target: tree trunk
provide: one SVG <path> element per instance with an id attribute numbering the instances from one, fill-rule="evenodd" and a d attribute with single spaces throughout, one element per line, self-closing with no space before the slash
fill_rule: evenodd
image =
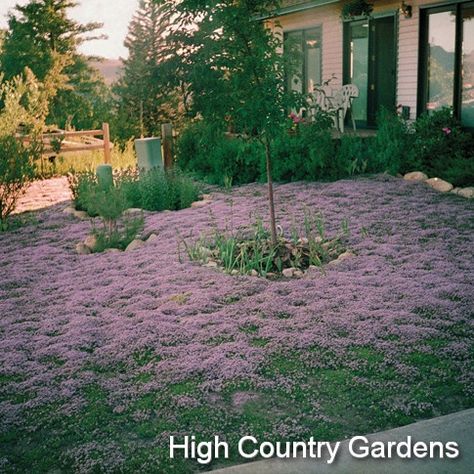
<path id="1" fill-rule="evenodd" d="M 270 212 L 270 224 L 272 245 L 275 246 L 277 245 L 277 241 L 276 222 L 274 201 L 273 182 L 272 177 L 271 156 L 271 152 L 270 141 L 268 135 L 266 135 L 264 141 L 265 145 L 266 161 L 267 179 L 268 187 L 268 193 Z"/>

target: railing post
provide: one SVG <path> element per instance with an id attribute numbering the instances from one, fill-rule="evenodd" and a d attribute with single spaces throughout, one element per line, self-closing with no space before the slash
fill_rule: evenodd
<path id="1" fill-rule="evenodd" d="M 162 143 L 163 153 L 164 169 L 167 170 L 172 168 L 173 164 L 173 128 L 171 123 L 167 123 L 162 125 Z"/>
<path id="2" fill-rule="evenodd" d="M 110 164 L 111 162 L 110 138 L 110 136 L 109 123 L 103 123 L 103 127 L 102 128 L 103 132 L 104 152 L 104 160 L 105 164 Z"/>

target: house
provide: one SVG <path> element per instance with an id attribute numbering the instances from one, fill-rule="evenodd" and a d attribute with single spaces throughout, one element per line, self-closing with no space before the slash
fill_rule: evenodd
<path id="1" fill-rule="evenodd" d="M 372 0 L 373 10 L 369 16 L 361 15 L 354 9 L 351 16 L 342 18 L 342 8 L 352 1 L 324 0 L 286 0 L 271 20 L 275 28 L 282 28 L 285 38 L 301 43 L 302 59 L 299 65 L 302 81 L 290 81 L 292 87 L 304 92 L 334 76 L 331 84 L 355 83 L 360 91 L 360 97 L 353 104 L 354 114 L 359 126 L 374 126 L 377 112 L 381 106 L 392 109 L 403 105 L 405 117 L 413 119 L 425 111 L 434 110 L 444 106 L 450 106 L 466 128 L 474 129 L 474 1 L 444 0 Z"/>

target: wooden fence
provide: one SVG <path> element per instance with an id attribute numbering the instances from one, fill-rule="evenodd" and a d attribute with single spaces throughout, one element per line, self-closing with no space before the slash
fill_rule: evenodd
<path id="1" fill-rule="evenodd" d="M 92 130 L 70 131 L 60 131 L 41 134 L 43 147 L 42 152 L 43 156 L 53 157 L 60 154 L 84 151 L 103 150 L 104 154 L 104 162 L 108 164 L 111 162 L 111 150 L 113 146 L 110 141 L 110 131 L 108 123 L 104 123 L 102 129 Z M 30 143 L 31 139 L 29 135 L 24 135 L 18 134 L 17 138 L 26 144 Z M 96 138 L 100 136 L 102 139 Z"/>

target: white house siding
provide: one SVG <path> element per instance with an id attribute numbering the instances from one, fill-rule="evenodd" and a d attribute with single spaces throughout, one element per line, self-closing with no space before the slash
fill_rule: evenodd
<path id="1" fill-rule="evenodd" d="M 310 28 L 318 25 L 322 25 L 322 76 L 325 81 L 334 74 L 336 78 L 333 83 L 342 84 L 343 66 L 343 28 L 340 16 L 341 2 L 282 16 L 278 19 L 284 31 Z M 398 36 L 397 79 L 397 104 L 409 106 L 412 119 L 416 117 L 417 109 L 419 42 L 419 6 L 442 3 L 438 0 L 411 0 L 406 2 L 412 6 L 412 18 L 405 18 L 401 14 L 398 19 Z M 402 1 L 391 1 L 377 1 L 374 10 L 374 14 L 397 11 Z"/>

